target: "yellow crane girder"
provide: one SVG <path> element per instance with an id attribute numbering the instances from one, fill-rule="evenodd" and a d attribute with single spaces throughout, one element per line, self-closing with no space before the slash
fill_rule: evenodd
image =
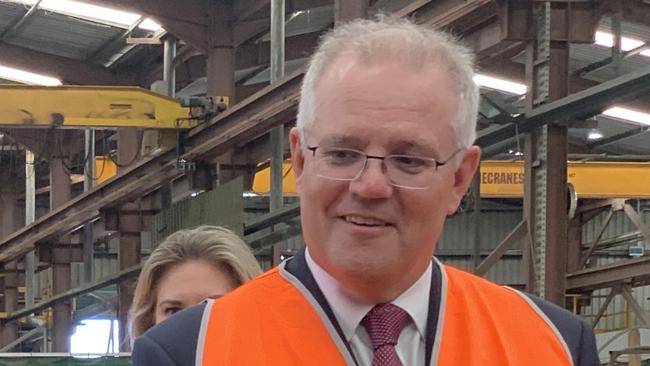
<path id="1" fill-rule="evenodd" d="M 578 198 L 631 198 L 646 199 L 650 198 L 650 162 L 618 162 L 570 161 L 568 164 L 567 179 L 573 185 Z M 480 174 L 481 182 L 481 196 L 496 198 L 523 198 L 524 165 L 522 161 L 500 161 L 486 160 L 481 162 Z M 269 194 L 269 169 L 265 168 L 254 176 L 253 191 L 260 194 Z M 283 192 L 287 194 L 295 194 L 295 178 L 293 173 L 290 169 L 290 163 L 285 162 L 284 169 Z"/>
<path id="2" fill-rule="evenodd" d="M 97 86 L 62 86 L 54 87 L 15 85 L 0 85 L 0 127 L 67 127 L 72 128 L 89 127 L 104 128 L 135 127 L 151 129 L 187 129 L 198 125 L 198 120 L 191 118 L 190 108 L 182 107 L 177 100 L 148 90 L 136 87 Z"/>

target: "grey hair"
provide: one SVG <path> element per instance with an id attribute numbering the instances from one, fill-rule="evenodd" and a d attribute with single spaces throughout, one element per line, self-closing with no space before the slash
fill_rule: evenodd
<path id="1" fill-rule="evenodd" d="M 357 60 L 370 64 L 391 61 L 398 61 L 416 72 L 420 69 L 429 65 L 441 63 L 447 68 L 457 87 L 458 103 L 456 115 L 453 125 L 457 148 L 467 148 L 474 143 L 476 136 L 476 120 L 479 102 L 479 91 L 473 79 L 474 73 L 474 55 L 469 49 L 463 46 L 450 34 L 426 28 L 405 19 L 394 19 L 383 16 L 376 20 L 356 20 L 336 27 L 322 38 L 318 48 L 311 58 L 308 69 L 303 80 L 297 118 L 297 126 L 302 139 L 305 131 L 315 122 L 317 101 L 315 94 L 316 84 L 324 70 L 341 55 L 353 55 Z"/>

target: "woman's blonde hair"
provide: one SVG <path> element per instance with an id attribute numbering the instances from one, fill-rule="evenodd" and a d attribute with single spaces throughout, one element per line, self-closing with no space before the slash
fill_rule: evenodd
<path id="1" fill-rule="evenodd" d="M 218 267 L 226 270 L 230 275 L 234 284 L 238 286 L 259 275 L 262 271 L 257 261 L 246 243 L 238 236 L 230 230 L 223 227 L 204 225 L 193 229 L 177 231 L 169 236 L 154 250 L 143 265 L 135 290 L 132 304 L 130 309 L 131 327 L 131 339 L 138 337 L 155 324 L 154 318 L 157 294 L 157 287 L 160 279 L 169 268 L 188 261 L 201 260 L 212 262 Z"/>

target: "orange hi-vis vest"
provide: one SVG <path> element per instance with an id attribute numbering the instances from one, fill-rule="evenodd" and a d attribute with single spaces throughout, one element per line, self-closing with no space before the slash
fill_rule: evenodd
<path id="1" fill-rule="evenodd" d="M 320 305 L 302 283 L 284 268 L 283 264 L 221 299 L 209 301 L 204 312 L 196 351 L 196 365 L 211 366 L 229 365 L 244 366 L 268 366 L 315 365 L 331 366 L 356 365 L 355 359 Z M 462 271 L 433 262 L 441 267 L 442 280 L 440 307 L 433 345 L 430 365 L 566 366 L 574 365 L 568 346 L 555 326 L 527 296 L 513 289 L 500 286 Z"/>

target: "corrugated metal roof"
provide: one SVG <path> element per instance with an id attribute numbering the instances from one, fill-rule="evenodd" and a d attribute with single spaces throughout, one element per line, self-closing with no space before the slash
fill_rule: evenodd
<path id="1" fill-rule="evenodd" d="M 108 41 L 123 32 L 122 28 L 109 26 L 43 10 L 38 10 L 34 14 L 16 34 L 9 43 L 38 51 L 79 60 L 84 60 Z"/>
<path id="2" fill-rule="evenodd" d="M 0 33 L 4 32 L 6 29 L 18 19 L 19 19 L 25 14 L 27 10 L 24 6 L 20 4 L 12 3 L 0 2 Z"/>

